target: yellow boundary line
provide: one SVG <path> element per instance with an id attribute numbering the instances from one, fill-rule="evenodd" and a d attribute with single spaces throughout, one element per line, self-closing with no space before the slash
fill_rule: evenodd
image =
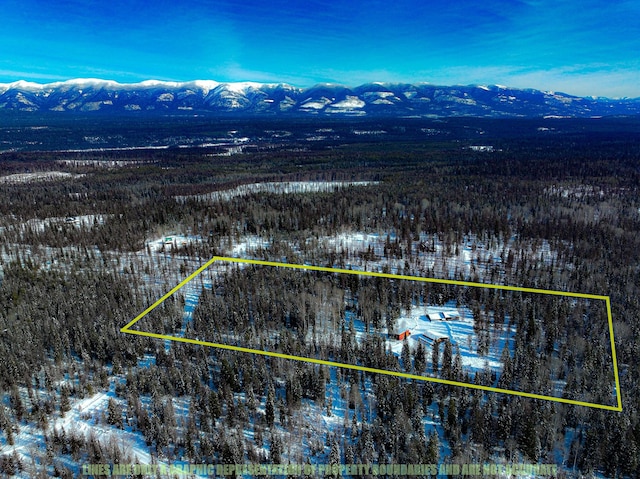
<path id="1" fill-rule="evenodd" d="M 409 276 L 375 272 L 357 271 L 345 269 L 285 263 L 247 259 L 215 256 L 196 270 L 122 328 L 120 332 L 136 335 L 243 352 L 345 368 L 437 383 L 533 398 L 614 411 L 622 411 L 622 403 L 616 355 L 610 300 L 609 296 L 512 286 Z M 607 313 L 617 402 L 616 406 L 588 402 L 492 387 L 392 371 L 318 359 L 297 356 L 198 340 L 129 329 L 140 320 L 210 266 L 217 261 L 250 264 L 335 273 L 353 274 L 367 276 L 474 287 L 544 294 L 600 300 L 605 301 Z"/>

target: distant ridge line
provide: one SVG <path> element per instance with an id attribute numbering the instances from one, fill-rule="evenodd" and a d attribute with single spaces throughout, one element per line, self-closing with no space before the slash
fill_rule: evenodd
<path id="1" fill-rule="evenodd" d="M 170 81 L 148 80 L 135 83 L 124 83 L 94 78 L 79 78 L 70 80 L 47 83 L 38 83 L 21 80 L 10 83 L 0 83 L 0 110 L 14 111 L 91 112 L 114 113 L 137 112 L 190 114 L 194 112 L 223 114 L 331 116 L 438 117 L 489 117 L 496 118 L 559 117 L 584 118 L 619 115 L 640 115 L 640 99 L 614 99 L 602 97 L 583 97 L 557 92 L 512 88 L 500 85 L 464 85 L 444 86 L 427 83 L 404 83 L 372 82 L 353 87 L 325 83 L 303 88 L 284 83 L 234 82 L 220 82 L 213 80 Z"/>

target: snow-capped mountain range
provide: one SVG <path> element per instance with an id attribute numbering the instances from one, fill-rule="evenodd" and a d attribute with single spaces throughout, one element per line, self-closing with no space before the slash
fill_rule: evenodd
<path id="1" fill-rule="evenodd" d="M 640 99 L 615 99 L 573 96 L 565 93 L 545 92 L 532 89 L 517 89 L 497 85 L 439 86 L 426 83 L 411 84 L 369 83 L 354 87 L 331 84 L 319 84 L 309 88 L 301 88 L 282 83 L 270 84 L 250 82 L 224 83 L 208 80 L 200 80 L 185 82 L 170 82 L 151 80 L 129 84 L 97 79 L 76 79 L 67 81 L 45 84 L 20 81 L 0 85 L 0 110 L 43 112 L 94 112 L 113 113 L 136 112 L 163 113 L 196 113 L 264 115 L 430 117 L 472 116 L 479 117 L 587 117 L 640 114 Z"/>

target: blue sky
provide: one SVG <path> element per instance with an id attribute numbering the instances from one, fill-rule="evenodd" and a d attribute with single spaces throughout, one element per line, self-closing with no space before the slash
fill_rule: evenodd
<path id="1" fill-rule="evenodd" d="M 454 0 L 336 1 L 321 0 L 256 2 L 231 0 L 217 1 L 27 0 L 3 0 L 0 23 L 0 83 L 22 79 L 43 83 L 81 77 L 105 78 L 122 82 L 135 82 L 147 79 L 285 82 L 304 87 L 323 81 L 353 86 L 370 81 L 413 82 L 423 81 L 438 84 L 498 84 L 558 91 L 581 95 L 640 97 L 640 0 L 617 1 L 529 0 L 483 1 Z"/>

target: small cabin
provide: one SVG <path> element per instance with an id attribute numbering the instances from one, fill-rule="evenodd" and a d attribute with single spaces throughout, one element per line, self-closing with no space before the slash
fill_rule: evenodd
<path id="1" fill-rule="evenodd" d="M 395 335 L 396 339 L 401 341 L 409 337 L 411 334 L 410 329 L 409 331 L 408 329 L 404 331 Z"/>
<path id="2" fill-rule="evenodd" d="M 410 324 L 407 318 L 401 316 L 397 321 L 393 328 L 388 333 L 388 337 L 401 341 L 411 335 Z"/>

